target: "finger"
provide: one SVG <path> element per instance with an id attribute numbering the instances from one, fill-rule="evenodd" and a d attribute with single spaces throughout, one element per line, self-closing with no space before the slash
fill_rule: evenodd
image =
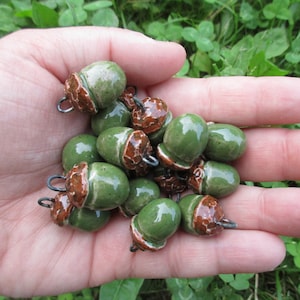
<path id="1" fill-rule="evenodd" d="M 198 79 L 178 78 L 174 78 L 161 85 L 154 86 L 149 92 L 154 96 L 159 96 L 166 100 L 175 115 L 185 112 L 191 112 L 199 114 L 209 121 L 229 123 L 244 126 L 248 126 L 270 124 L 279 124 L 298 123 L 300 119 L 300 109 L 299 111 L 300 98 L 299 89 L 300 79 L 296 78 L 280 77 L 263 77 L 259 78 L 247 77 L 219 77 L 215 78 Z"/>
<path id="2" fill-rule="evenodd" d="M 88 27 L 78 27 L 74 28 L 64 28 L 44 30 L 31 30 L 18 32 L 8 37 L 18 42 L 23 48 L 24 55 L 28 56 L 31 60 L 35 60 L 48 70 L 59 78 L 61 82 L 64 82 L 70 72 L 78 71 L 83 67 L 93 62 L 100 60 L 112 60 L 116 62 L 125 70 L 128 80 L 132 84 L 140 85 L 153 84 L 165 80 L 177 72 L 181 67 L 185 58 L 185 52 L 182 46 L 175 43 L 167 42 L 159 42 L 149 38 L 140 33 L 122 29 L 114 28 Z M 21 51 L 19 47 L 17 51 Z"/>
<path id="3" fill-rule="evenodd" d="M 299 151 L 300 147 L 300 133 L 298 130 L 294 130 L 279 128 L 261 128 L 259 129 L 249 129 L 245 130 L 247 142 L 246 150 L 242 157 L 235 162 L 234 165 L 238 170 L 242 180 L 257 181 L 270 181 L 293 180 L 298 180 L 300 173 L 299 169 L 300 163 Z"/>
<path id="4" fill-rule="evenodd" d="M 300 191 L 298 188 L 276 188 L 268 189 L 256 187 L 241 186 L 237 191 L 225 199 L 222 200 L 222 205 L 227 217 L 235 221 L 238 225 L 238 229 L 257 230 L 267 231 L 278 235 L 300 237 L 300 207 L 299 203 Z"/>
<path id="5" fill-rule="evenodd" d="M 285 253 L 285 249 L 281 240 L 272 234 L 265 232 L 255 231 L 229 230 L 215 237 L 207 237 L 193 236 L 183 232 L 179 232 L 174 236 L 169 239 L 165 248 L 156 252 L 140 251 L 133 253 L 125 252 L 129 250 L 119 248 L 122 254 L 123 258 L 118 261 L 118 267 L 112 275 L 109 265 L 103 267 L 103 259 L 117 263 L 116 259 L 112 260 L 111 254 L 113 250 L 109 244 L 104 245 L 98 238 L 95 247 L 95 255 L 93 261 L 93 274 L 90 281 L 91 285 L 98 285 L 103 279 L 103 274 L 110 274 L 111 277 L 105 279 L 110 280 L 117 278 L 139 277 L 146 278 L 191 277 L 200 277 L 214 275 L 222 273 L 261 272 L 273 270 L 283 260 Z M 100 247 L 107 249 L 101 253 L 107 253 L 107 257 L 100 257 Z M 121 242 L 120 235 L 117 236 Z M 265 250 L 270 248 L 270 252 Z"/>

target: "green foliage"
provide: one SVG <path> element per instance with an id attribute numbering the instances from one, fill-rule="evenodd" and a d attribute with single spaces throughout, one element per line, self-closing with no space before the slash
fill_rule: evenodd
<path id="1" fill-rule="evenodd" d="M 244 0 L 164 0 L 94 0 L 0 0 L 0 37 L 22 28 L 40 28 L 87 25 L 122 27 L 142 32 L 158 40 L 176 41 L 182 44 L 187 52 L 187 58 L 183 67 L 176 76 L 200 77 L 232 75 L 261 76 L 300 76 L 300 0 L 262 0 L 258 1 Z M 114 281 L 103 286 L 60 295 L 56 297 L 33 297 L 34 300 L 58 299 L 63 300 L 95 299 L 154 300 L 203 299 L 207 300 L 230 299 L 300 299 L 299 273 L 300 269 L 300 240 L 294 238 L 282 237 L 287 249 L 286 259 L 275 271 L 262 274 L 225 274 L 212 277 L 188 279 L 172 278 L 165 280 L 128 279 Z M 300 187 L 300 181 L 285 182 L 244 182 L 244 184 L 269 188 L 290 187 L 288 186 Z M 299 129 L 300 124 L 291 124 L 284 127 Z M 0 296 L 0 300 L 6 300 L 10 298 Z"/>
<path id="2" fill-rule="evenodd" d="M 99 300 L 101 299 L 120 300 L 135 300 L 143 283 L 143 279 L 125 279 L 123 280 L 116 280 L 106 284 L 101 287 L 100 290 Z"/>

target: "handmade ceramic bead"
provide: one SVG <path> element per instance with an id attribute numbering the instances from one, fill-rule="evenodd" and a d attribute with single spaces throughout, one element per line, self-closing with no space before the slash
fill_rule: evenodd
<path id="1" fill-rule="evenodd" d="M 109 220 L 110 216 L 110 211 L 90 210 L 86 208 L 76 208 L 71 202 L 66 192 L 60 192 L 56 194 L 55 198 L 47 198 L 47 197 L 39 199 L 38 203 L 42 206 L 50 208 L 50 215 L 54 223 L 60 226 L 68 225 L 75 228 L 85 231 L 96 231 L 103 227 Z"/>
<path id="2" fill-rule="evenodd" d="M 65 145 L 62 152 L 62 164 L 63 168 L 67 173 L 74 165 L 84 161 L 90 163 L 104 160 L 100 156 L 97 150 L 96 145 L 97 137 L 89 134 L 81 134 L 76 136 L 75 136 L 68 141 Z"/>
<path id="3" fill-rule="evenodd" d="M 200 159 L 196 161 L 192 167 L 189 172 L 188 185 L 195 193 L 202 194 L 207 194 L 219 198 L 226 196 L 234 192 L 238 187 L 240 183 L 240 178 L 237 170 L 233 167 L 225 163 L 210 161 L 205 162 L 205 161 Z"/>
<path id="4" fill-rule="evenodd" d="M 132 127 L 137 130 L 142 130 L 148 135 L 156 133 L 160 130 L 160 136 L 163 136 L 164 131 L 161 131 L 162 127 L 165 131 L 166 126 L 164 126 L 166 121 L 169 123 L 172 116 L 171 112 L 169 110 L 167 105 L 162 99 L 154 97 L 147 97 L 139 101 L 141 105 L 137 105 L 132 111 Z"/>
<path id="5" fill-rule="evenodd" d="M 100 133 L 106 129 L 113 127 L 122 126 L 128 126 L 130 122 L 131 118 L 131 114 L 130 112 L 122 102 L 118 101 L 114 101 L 111 105 L 104 109 L 99 111 L 97 114 L 92 116 L 91 121 L 91 126 L 94 133 L 97 137 Z"/>
<path id="6" fill-rule="evenodd" d="M 66 191 L 72 204 L 78 208 L 84 207 L 95 210 L 111 210 L 121 205 L 127 198 L 129 194 L 129 182 L 127 177 L 121 169 L 115 166 L 105 162 L 96 162 L 88 165 L 87 163 L 83 162 L 77 165 L 76 165 L 67 173 L 65 181 Z"/>
<path id="7" fill-rule="evenodd" d="M 157 150 L 157 156 L 162 165 L 171 169 L 180 170 L 186 170 L 190 168 L 194 160 L 201 155 L 205 148 L 208 140 L 208 131 L 206 122 L 199 116 L 195 114 L 187 113 L 173 119 L 167 127 L 163 138 L 163 142 L 158 145 Z"/>
<path id="8" fill-rule="evenodd" d="M 93 232 L 97 231 L 102 228 L 109 222 L 111 214 L 111 211 L 93 210 L 86 208 L 77 208 L 75 207 L 72 211 L 68 219 L 68 225 L 72 227 L 77 228 L 84 231 Z"/>
<path id="9" fill-rule="evenodd" d="M 143 208 L 138 214 L 132 217 L 131 224 L 131 231 L 133 243 L 130 251 L 143 250 L 148 250 L 155 251 L 161 249 L 166 245 L 167 239 L 171 237 L 176 231 L 180 224 L 181 218 L 181 212 L 177 203 L 169 198 L 159 198 L 152 201 L 145 206 Z"/>
<path id="10" fill-rule="evenodd" d="M 201 195 L 191 194 L 183 197 L 179 202 L 179 206 L 181 210 L 182 218 L 182 228 L 187 232 L 194 235 L 207 235 L 211 236 L 219 233 L 225 228 L 236 228 L 237 224 L 225 218 L 223 210 L 216 198 L 209 195 Z"/>
<path id="11" fill-rule="evenodd" d="M 246 138 L 244 132 L 239 128 L 235 126 L 228 124 L 215 124 L 213 123 L 208 125 L 208 131 L 209 133 L 208 138 L 208 142 L 204 152 L 204 156 L 209 160 L 213 160 L 223 162 L 227 162 L 232 161 L 240 157 L 244 152 L 246 148 Z"/>
<path id="12" fill-rule="evenodd" d="M 124 71 L 115 62 L 109 61 L 98 61 L 85 67 L 78 72 L 73 72 L 65 82 L 65 97 L 59 101 L 57 108 L 63 112 L 68 112 L 73 109 L 94 114 L 98 112 L 98 110 L 109 106 L 112 102 L 116 100 L 124 90 L 126 85 L 126 77 Z M 66 100 L 71 104 L 71 109 L 62 109 L 62 105 Z"/>
<path id="13" fill-rule="evenodd" d="M 121 211 L 124 215 L 129 217 L 139 213 L 140 210 L 151 201 L 160 197 L 160 190 L 158 185 L 154 181 L 147 178 L 141 177 L 143 178 L 139 178 L 133 179 L 129 181 L 130 190 L 129 195 L 125 202 L 120 206 Z"/>
<path id="14" fill-rule="evenodd" d="M 166 193 L 167 195 L 171 196 L 175 194 L 179 194 L 186 190 L 188 186 L 187 185 L 187 174 L 184 172 L 179 172 L 159 166 L 154 169 L 153 174 L 153 179 L 160 187 L 162 192 Z"/>
<path id="15" fill-rule="evenodd" d="M 128 127 L 114 127 L 105 130 L 99 135 L 96 143 L 99 154 L 108 162 L 129 171 L 133 171 L 138 176 L 143 176 L 147 174 L 152 163 L 157 165 L 158 161 L 153 156 L 153 150 L 147 135 L 141 130 L 134 130 Z"/>

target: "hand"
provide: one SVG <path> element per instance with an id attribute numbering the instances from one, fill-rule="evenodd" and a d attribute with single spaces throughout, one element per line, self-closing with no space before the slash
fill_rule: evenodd
<path id="1" fill-rule="evenodd" d="M 98 285 L 115 279 L 133 277 L 153 278 L 174 277 L 198 277 L 221 273 L 258 272 L 272 270 L 283 260 L 285 253 L 284 245 L 278 235 L 300 236 L 300 192 L 298 188 L 268 189 L 245 186 L 240 186 L 237 192 L 222 201 L 226 216 L 239 224 L 239 230 L 225 230 L 221 235 L 211 238 L 200 238 L 179 232 L 169 240 L 165 248 L 157 252 L 130 252 L 131 238 L 129 232 L 129 220 L 117 215 L 105 228 L 96 233 L 84 233 L 67 227 L 61 228 L 52 223 L 48 211 L 37 205 L 37 199 L 46 196 L 52 196 L 45 183 L 48 176 L 61 172 L 61 149 L 68 139 L 86 130 L 89 125 L 88 116 L 75 112 L 63 115 L 56 110 L 56 101 L 63 96 L 63 84 L 69 73 L 97 60 L 114 60 L 125 70 L 130 84 L 138 85 L 141 95 L 159 96 L 167 102 L 174 116 L 185 112 L 198 113 L 208 121 L 224 122 L 242 126 L 252 126 L 245 130 L 248 141 L 246 153 L 235 165 L 240 173 L 242 180 L 261 181 L 299 179 L 300 159 L 298 153 L 300 146 L 300 135 L 298 131 L 279 128 L 254 127 L 266 124 L 297 123 L 300 119 L 299 78 L 248 78 L 244 77 L 197 79 L 171 78 L 181 67 L 185 58 L 183 47 L 173 43 L 156 42 L 137 33 L 119 29 L 96 28 L 86 27 L 43 30 L 23 30 L 0 39 L 0 123 L 1 136 L 0 177 L 1 202 L 0 208 L 0 294 L 16 297 L 29 297 L 33 295 L 52 295 Z"/>

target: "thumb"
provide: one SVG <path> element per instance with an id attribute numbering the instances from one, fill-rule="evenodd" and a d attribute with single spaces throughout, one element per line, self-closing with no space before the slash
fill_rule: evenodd
<path id="1" fill-rule="evenodd" d="M 95 27 L 72 27 L 65 28 L 22 30 L 4 38 L 11 39 L 11 51 L 16 51 L 36 62 L 56 76 L 62 83 L 71 72 L 78 71 L 85 66 L 97 60 L 112 60 L 119 64 L 125 72 L 129 83 L 141 86 L 152 85 L 165 80 L 172 76 L 180 69 L 184 62 L 185 56 L 185 50 L 178 44 L 171 42 L 162 42 L 151 39 L 140 33 L 124 29 L 117 28 Z M 17 50 L 14 46 L 18 44 Z"/>

